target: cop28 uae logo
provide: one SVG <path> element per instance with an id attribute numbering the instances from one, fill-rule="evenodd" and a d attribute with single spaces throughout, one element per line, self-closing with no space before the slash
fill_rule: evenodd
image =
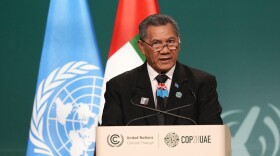
<path id="1" fill-rule="evenodd" d="M 103 78 L 97 75 L 99 68 L 86 62 L 80 61 L 78 62 L 71 62 L 66 64 L 62 67 L 54 70 L 49 74 L 47 78 L 42 80 L 38 86 L 34 102 L 33 114 L 31 123 L 30 140 L 33 145 L 34 152 L 37 153 L 47 155 L 57 155 L 61 156 L 66 155 L 85 155 L 92 154 L 94 150 L 95 136 L 95 127 L 98 122 L 99 105 L 103 79 Z"/>
<path id="2" fill-rule="evenodd" d="M 233 110 L 227 111 L 222 114 L 223 121 L 229 121 L 226 123 L 230 127 L 231 131 L 232 139 L 232 151 L 233 155 L 251 156 L 255 155 L 264 156 L 279 156 L 280 154 L 280 112 L 280 108 L 275 105 L 268 103 L 268 105 L 261 106 L 253 106 L 248 112 L 244 110 Z"/>
<path id="3" fill-rule="evenodd" d="M 164 138 L 164 141 L 167 146 L 172 147 L 176 147 L 179 143 L 179 137 L 176 133 L 172 132 L 168 133 Z"/>

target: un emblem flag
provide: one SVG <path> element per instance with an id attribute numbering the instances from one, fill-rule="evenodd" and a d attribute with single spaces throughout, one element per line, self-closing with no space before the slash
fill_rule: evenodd
<path id="1" fill-rule="evenodd" d="M 42 54 L 41 59 L 35 98 L 33 106 L 33 110 L 30 128 L 27 155 L 56 155 L 60 156 L 73 155 L 93 155 L 95 144 L 95 128 L 98 123 L 100 109 L 101 93 L 103 82 L 103 68 L 102 68 L 98 50 L 86 0 L 75 0 L 71 1 L 65 0 L 51 0 Z"/>

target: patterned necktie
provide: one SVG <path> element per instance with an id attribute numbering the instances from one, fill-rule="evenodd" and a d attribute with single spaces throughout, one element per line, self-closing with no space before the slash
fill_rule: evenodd
<path id="1" fill-rule="evenodd" d="M 162 110 L 164 111 L 167 103 L 168 93 L 167 87 L 166 87 L 165 83 L 168 78 L 168 76 L 164 75 L 159 75 L 155 77 L 157 78 L 156 79 L 158 83 L 158 84 L 156 92 L 157 102 L 157 109 Z M 159 113 L 158 118 L 159 125 L 164 125 L 165 119 L 165 115 L 161 113 Z"/>

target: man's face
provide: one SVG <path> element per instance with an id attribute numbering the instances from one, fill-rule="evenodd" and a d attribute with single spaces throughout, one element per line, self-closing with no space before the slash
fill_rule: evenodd
<path id="1" fill-rule="evenodd" d="M 138 44 L 139 48 L 141 51 L 145 56 L 149 65 L 159 73 L 165 73 L 169 71 L 176 63 L 178 56 L 178 55 L 180 48 L 180 42 L 179 44 L 180 38 L 176 34 L 171 24 L 168 23 L 168 24 L 160 26 L 149 26 L 147 29 L 147 37 L 143 40 L 147 43 L 142 42 L 144 41 L 139 41 Z M 149 45 L 154 45 L 157 44 L 161 44 L 165 45 L 161 50 L 157 51 L 153 49 L 154 48 Z M 173 45 L 173 48 L 167 45 L 167 43 L 177 45 L 174 47 Z"/>

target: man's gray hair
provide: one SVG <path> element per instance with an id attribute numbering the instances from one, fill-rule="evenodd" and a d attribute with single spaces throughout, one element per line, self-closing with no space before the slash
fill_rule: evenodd
<path id="1" fill-rule="evenodd" d="M 150 26 L 160 26 L 165 25 L 169 23 L 173 26 L 174 29 L 177 36 L 179 36 L 179 29 L 176 21 L 171 17 L 167 15 L 161 14 L 154 14 L 149 16 L 142 21 L 139 26 L 139 33 L 140 39 L 144 40 L 147 36 L 147 28 Z"/>

